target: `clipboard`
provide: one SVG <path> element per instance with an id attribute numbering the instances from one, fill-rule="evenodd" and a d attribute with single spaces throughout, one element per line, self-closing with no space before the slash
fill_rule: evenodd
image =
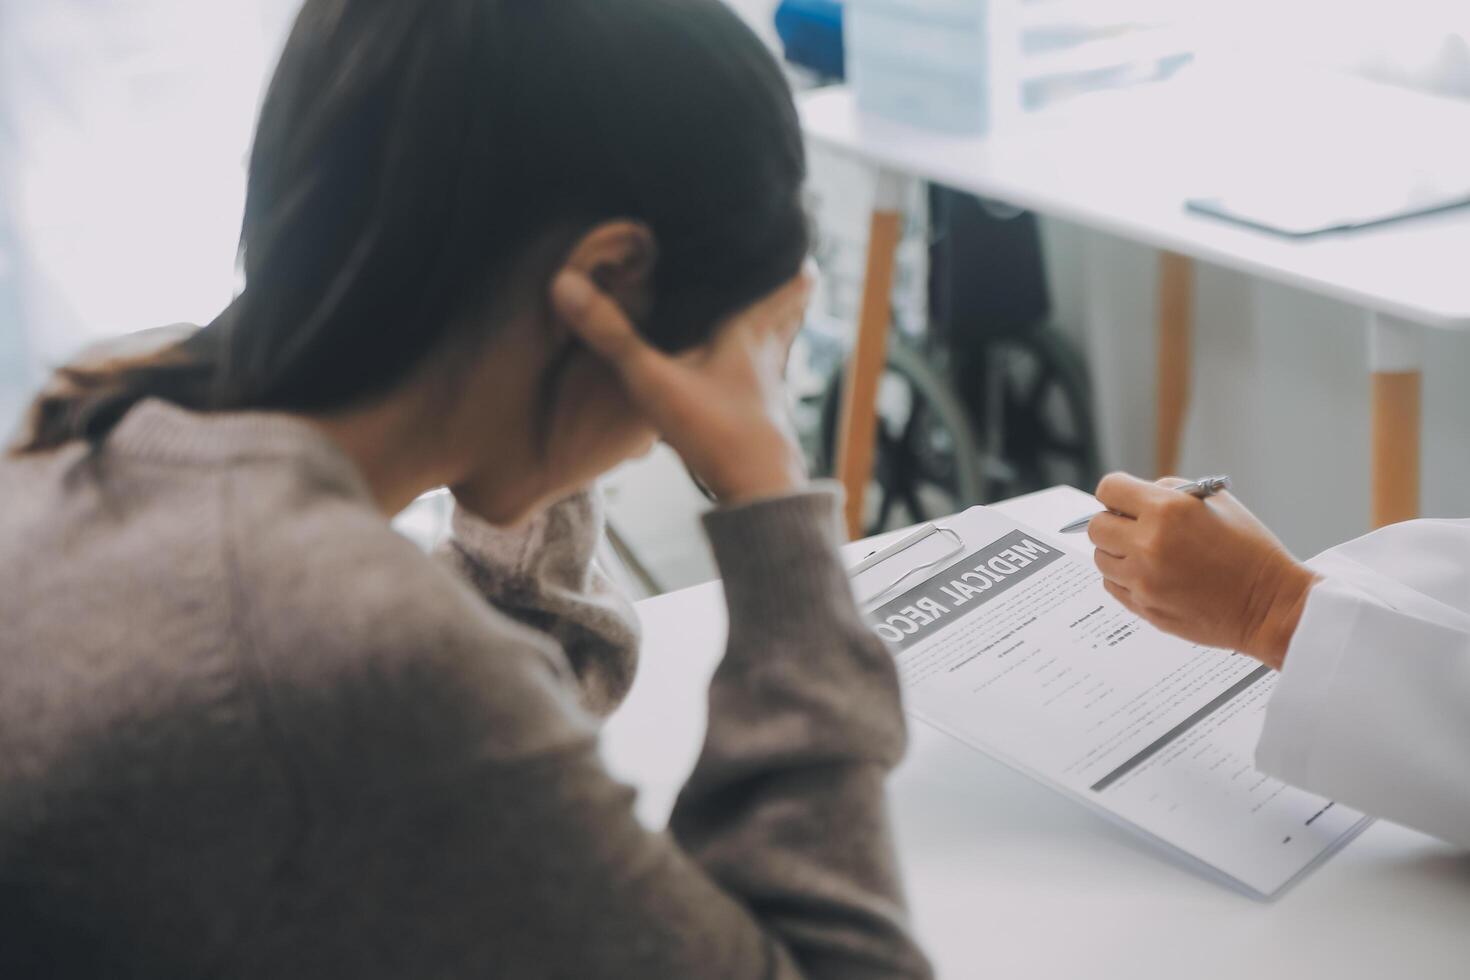
<path id="1" fill-rule="evenodd" d="M 849 578 L 854 580 L 865 573 L 907 552 L 936 535 L 946 536 L 952 543 L 952 547 L 939 557 L 909 566 L 883 588 L 869 595 L 859 597 L 859 604 L 865 607 L 870 606 L 887 597 L 913 577 L 936 568 L 964 554 L 966 545 L 961 535 L 951 527 L 934 523 L 929 523 L 921 526 L 911 533 L 892 544 L 870 554 L 848 571 Z"/>
<path id="2" fill-rule="evenodd" d="M 1358 812 L 1266 778 L 1237 782 L 1235 769 L 1219 759 L 1249 759 L 1258 735 L 1258 703 L 1266 668 L 1140 630 L 1125 610 L 1113 610 L 1085 567 L 1085 554 L 997 512 L 976 507 L 937 523 L 921 525 L 849 567 L 858 601 L 870 621 L 887 623 L 908 717 L 1058 793 L 1062 797 L 1150 842 L 1172 859 L 1257 900 L 1272 900 L 1319 865 L 1372 822 Z M 1075 720 L 1118 691 L 1149 714 L 1136 718 L 1116 704 L 1084 730 Z M 1061 576 L 1024 599 L 1030 576 Z M 1181 661 L 1203 657 L 1189 680 L 1180 673 Z M 1009 611 L 1001 605 L 1017 597 L 1024 607 Z M 1055 709 L 1052 704 L 1069 694 L 1077 701 Z M 1073 771 L 1083 762 L 1092 767 L 1084 778 Z M 1249 813 L 1250 832 L 1240 830 L 1240 817 Z"/>

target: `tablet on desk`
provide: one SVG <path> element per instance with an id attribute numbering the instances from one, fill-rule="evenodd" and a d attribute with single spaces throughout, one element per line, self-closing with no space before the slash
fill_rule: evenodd
<path id="1" fill-rule="evenodd" d="M 1189 210 L 1286 237 L 1303 238 L 1337 232 L 1346 232 L 1464 207 L 1470 204 L 1470 165 L 1454 182 L 1422 173 L 1386 180 L 1343 181 L 1340 173 L 1317 181 L 1295 180 L 1246 184 L 1213 195 L 1193 198 L 1185 202 Z"/>

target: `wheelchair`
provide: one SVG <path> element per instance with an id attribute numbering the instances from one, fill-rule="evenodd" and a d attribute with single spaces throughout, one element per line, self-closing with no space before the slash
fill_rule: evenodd
<path id="1" fill-rule="evenodd" d="M 928 193 L 931 228 L 927 326 L 919 335 L 892 329 L 879 389 L 874 471 L 866 499 L 865 528 L 868 533 L 924 522 L 974 505 L 1000 500 L 1058 484 L 1090 487 L 1101 476 L 1089 374 L 1083 354 L 1051 316 L 1035 216 L 1003 211 L 971 197 L 933 186 Z M 815 474 L 832 475 L 853 325 L 813 315 L 802 332 L 812 369 L 825 372 L 825 384 L 802 399 L 797 427 Z"/>
<path id="2" fill-rule="evenodd" d="M 892 329 L 879 391 L 874 473 L 865 502 L 864 528 L 870 533 L 928 520 L 978 504 L 1003 499 L 1057 484 L 1091 487 L 1101 474 L 1086 359 L 1052 317 L 1036 216 L 938 186 L 927 188 L 928 266 L 927 327 L 916 334 Z M 813 363 L 827 372 L 826 382 L 803 398 L 797 425 L 815 473 L 833 473 L 851 326 L 814 316 L 803 334 Z M 797 88 L 809 88 L 843 80 L 842 5 L 834 0 L 786 0 L 777 7 L 776 23 Z"/>

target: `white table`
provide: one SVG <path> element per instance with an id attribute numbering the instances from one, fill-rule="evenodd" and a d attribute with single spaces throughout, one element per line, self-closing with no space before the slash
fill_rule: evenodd
<path id="1" fill-rule="evenodd" d="M 1407 829 L 1380 821 L 1275 903 L 1261 904 L 1185 868 L 1076 804 L 921 724 L 913 724 L 910 753 L 890 784 L 896 831 L 918 935 L 945 978 L 1084 978 L 1252 980 L 1462 978 L 1470 974 L 1470 856 Z M 720 586 L 712 583 L 639 603 L 644 629 L 643 661 L 628 701 L 606 727 L 603 750 L 611 770 L 640 789 L 639 813 L 650 825 L 661 826 L 698 753 L 705 722 L 705 688 L 723 650 L 726 621 Z M 999 508 L 1024 523 L 1053 527 L 1093 506 L 1090 496 L 1058 488 L 1010 502 Z M 853 560 L 872 548 L 867 542 L 849 546 Z"/>
<path id="2" fill-rule="evenodd" d="M 838 475 L 847 488 L 849 528 L 855 534 L 872 465 L 877 385 L 884 359 L 903 178 L 919 178 L 1116 235 L 1161 250 L 1156 452 L 1159 475 L 1175 471 L 1189 392 L 1192 260 L 1201 260 L 1352 304 L 1362 311 L 1362 321 L 1348 326 L 1369 331 L 1373 395 L 1373 526 L 1419 515 L 1420 329 L 1470 329 L 1470 209 L 1347 234 L 1295 241 L 1187 212 L 1185 200 L 1210 193 L 1230 174 L 1325 170 L 1346 165 L 1391 167 L 1394 154 L 1470 168 L 1470 104 L 1340 76 L 1320 75 L 1254 76 L 1251 90 L 1201 70 L 1177 81 L 1084 99 L 1001 126 L 988 138 L 952 136 L 863 116 L 846 86 L 819 90 L 800 98 L 802 126 L 811 142 L 865 162 L 878 171 L 861 316 L 839 438 Z M 1312 147 L 1305 159 L 1292 147 Z"/>

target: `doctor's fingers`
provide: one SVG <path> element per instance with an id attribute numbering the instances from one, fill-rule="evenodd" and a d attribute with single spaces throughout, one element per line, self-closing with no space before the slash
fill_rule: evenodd
<path id="1" fill-rule="evenodd" d="M 1103 477 L 1096 488 L 1095 496 L 1109 510 L 1135 517 L 1145 512 L 1151 504 L 1170 492 L 1151 482 L 1145 481 L 1126 473 L 1115 472 Z"/>
<path id="2" fill-rule="evenodd" d="M 1131 612 L 1143 616 L 1143 610 L 1129 589 L 1105 578 L 1102 586 L 1110 595 Z"/>
<path id="3" fill-rule="evenodd" d="M 1140 523 L 1133 518 L 1105 512 L 1095 515 L 1089 523 L 1087 531 L 1089 539 L 1094 546 L 1100 550 L 1116 557 L 1125 557 L 1139 548 Z"/>
<path id="4" fill-rule="evenodd" d="M 1161 608 L 1147 604 L 1139 594 L 1128 588 L 1115 582 L 1105 579 L 1103 585 L 1106 591 L 1128 610 L 1158 628 L 1175 635 L 1193 639 L 1197 642 L 1201 642 L 1201 637 L 1190 637 L 1185 620 Z"/>
<path id="5" fill-rule="evenodd" d="M 1127 559 L 1113 555 L 1101 549 L 1094 551 L 1094 561 L 1106 582 L 1132 590 L 1138 583 L 1139 576 L 1136 564 Z"/>

